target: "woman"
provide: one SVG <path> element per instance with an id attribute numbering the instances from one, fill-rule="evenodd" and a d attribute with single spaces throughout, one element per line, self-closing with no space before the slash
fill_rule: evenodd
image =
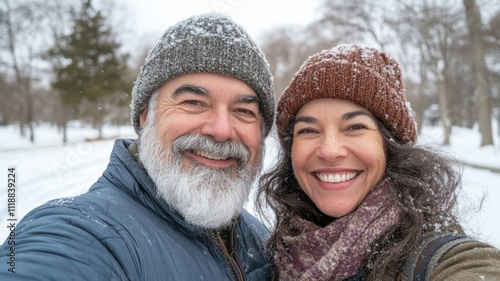
<path id="1" fill-rule="evenodd" d="M 276 167 L 262 177 L 259 195 L 276 214 L 275 228 L 268 242 L 268 250 L 276 265 L 276 276 L 281 280 L 398 280 L 412 278 L 403 268 L 419 268 L 416 255 L 412 256 L 429 236 L 439 242 L 437 233 L 463 234 L 463 230 L 453 213 L 461 180 L 460 173 L 454 169 L 456 163 L 431 149 L 415 145 L 417 136 L 416 126 L 405 97 L 405 90 L 400 70 L 396 61 L 387 55 L 371 48 L 363 48 L 353 45 L 343 45 L 314 55 L 304 63 L 280 98 L 277 109 L 277 128 L 282 150 Z M 500 276 L 500 251 L 484 243 L 469 239 L 457 240 L 445 251 L 440 248 L 440 258 L 426 278 L 433 280 L 499 280 Z"/>

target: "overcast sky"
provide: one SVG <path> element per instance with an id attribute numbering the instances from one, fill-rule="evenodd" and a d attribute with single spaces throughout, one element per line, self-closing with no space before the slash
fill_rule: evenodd
<path id="1" fill-rule="evenodd" d="M 244 26 L 253 38 L 258 41 L 261 34 L 275 27 L 286 25 L 304 25 L 310 22 L 318 16 L 318 6 L 322 0 L 302 0 L 298 1 L 276 0 L 161 0 L 146 0 L 136 1 L 124 0 L 126 19 L 126 27 L 133 39 L 127 39 L 132 48 L 138 48 L 145 45 L 154 43 L 161 35 L 167 27 L 179 21 L 192 15 L 213 11 L 221 11 L 230 16 L 238 23 Z"/>

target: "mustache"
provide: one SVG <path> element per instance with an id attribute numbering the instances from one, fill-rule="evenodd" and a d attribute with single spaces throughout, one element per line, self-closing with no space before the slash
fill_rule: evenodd
<path id="1" fill-rule="evenodd" d="M 172 151 L 175 155 L 180 157 L 183 151 L 203 151 L 211 155 L 223 158 L 231 158 L 236 160 L 241 167 L 249 163 L 250 157 L 250 152 L 247 146 L 242 143 L 229 140 L 228 141 L 220 142 L 211 137 L 197 134 L 185 134 L 175 139 L 171 145 Z"/>

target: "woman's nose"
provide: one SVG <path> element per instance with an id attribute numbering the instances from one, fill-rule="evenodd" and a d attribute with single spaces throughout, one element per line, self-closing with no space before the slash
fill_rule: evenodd
<path id="1" fill-rule="evenodd" d="M 323 137 L 321 142 L 319 146 L 316 151 L 317 156 L 323 159 L 328 162 L 333 162 L 340 159 L 347 157 L 347 149 L 344 142 L 341 137 L 338 133 L 328 133 Z"/>

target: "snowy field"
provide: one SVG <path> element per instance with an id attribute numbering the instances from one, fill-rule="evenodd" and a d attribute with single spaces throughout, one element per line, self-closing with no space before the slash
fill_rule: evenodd
<path id="1" fill-rule="evenodd" d="M 16 182 L 16 192 L 15 218 L 18 222 L 27 212 L 51 199 L 74 196 L 85 192 L 97 179 L 106 167 L 115 138 L 135 138 L 135 134 L 131 126 L 105 128 L 104 136 L 108 140 L 88 141 L 97 138 L 97 131 L 75 125 L 69 129 L 68 144 L 62 145 L 61 136 L 55 127 L 41 125 L 36 128 L 36 144 L 32 144 L 19 136 L 18 128 L 14 126 L 0 127 L 0 199 L 0 219 L 3 225 L 8 225 L 8 178 L 8 168 L 14 167 L 17 175 Z M 500 174 L 489 170 L 466 167 L 464 173 L 464 189 L 461 194 L 459 210 L 460 218 L 468 233 L 494 245 L 500 247 L 500 188 Z M 475 165 L 500 169 L 500 141 L 494 124 L 497 148 L 491 147 L 479 148 L 480 137 L 477 131 L 460 128 L 453 128 L 450 151 L 465 162 Z M 442 141 L 441 129 L 437 127 L 424 128 L 418 142 L 438 144 Z M 271 137 L 267 142 L 265 166 L 269 166 L 276 157 L 275 147 L 277 140 Z M 0 227 L 0 240 L 4 240 L 8 233 L 7 227 Z M 252 199 L 246 206 L 249 211 L 254 212 Z"/>

